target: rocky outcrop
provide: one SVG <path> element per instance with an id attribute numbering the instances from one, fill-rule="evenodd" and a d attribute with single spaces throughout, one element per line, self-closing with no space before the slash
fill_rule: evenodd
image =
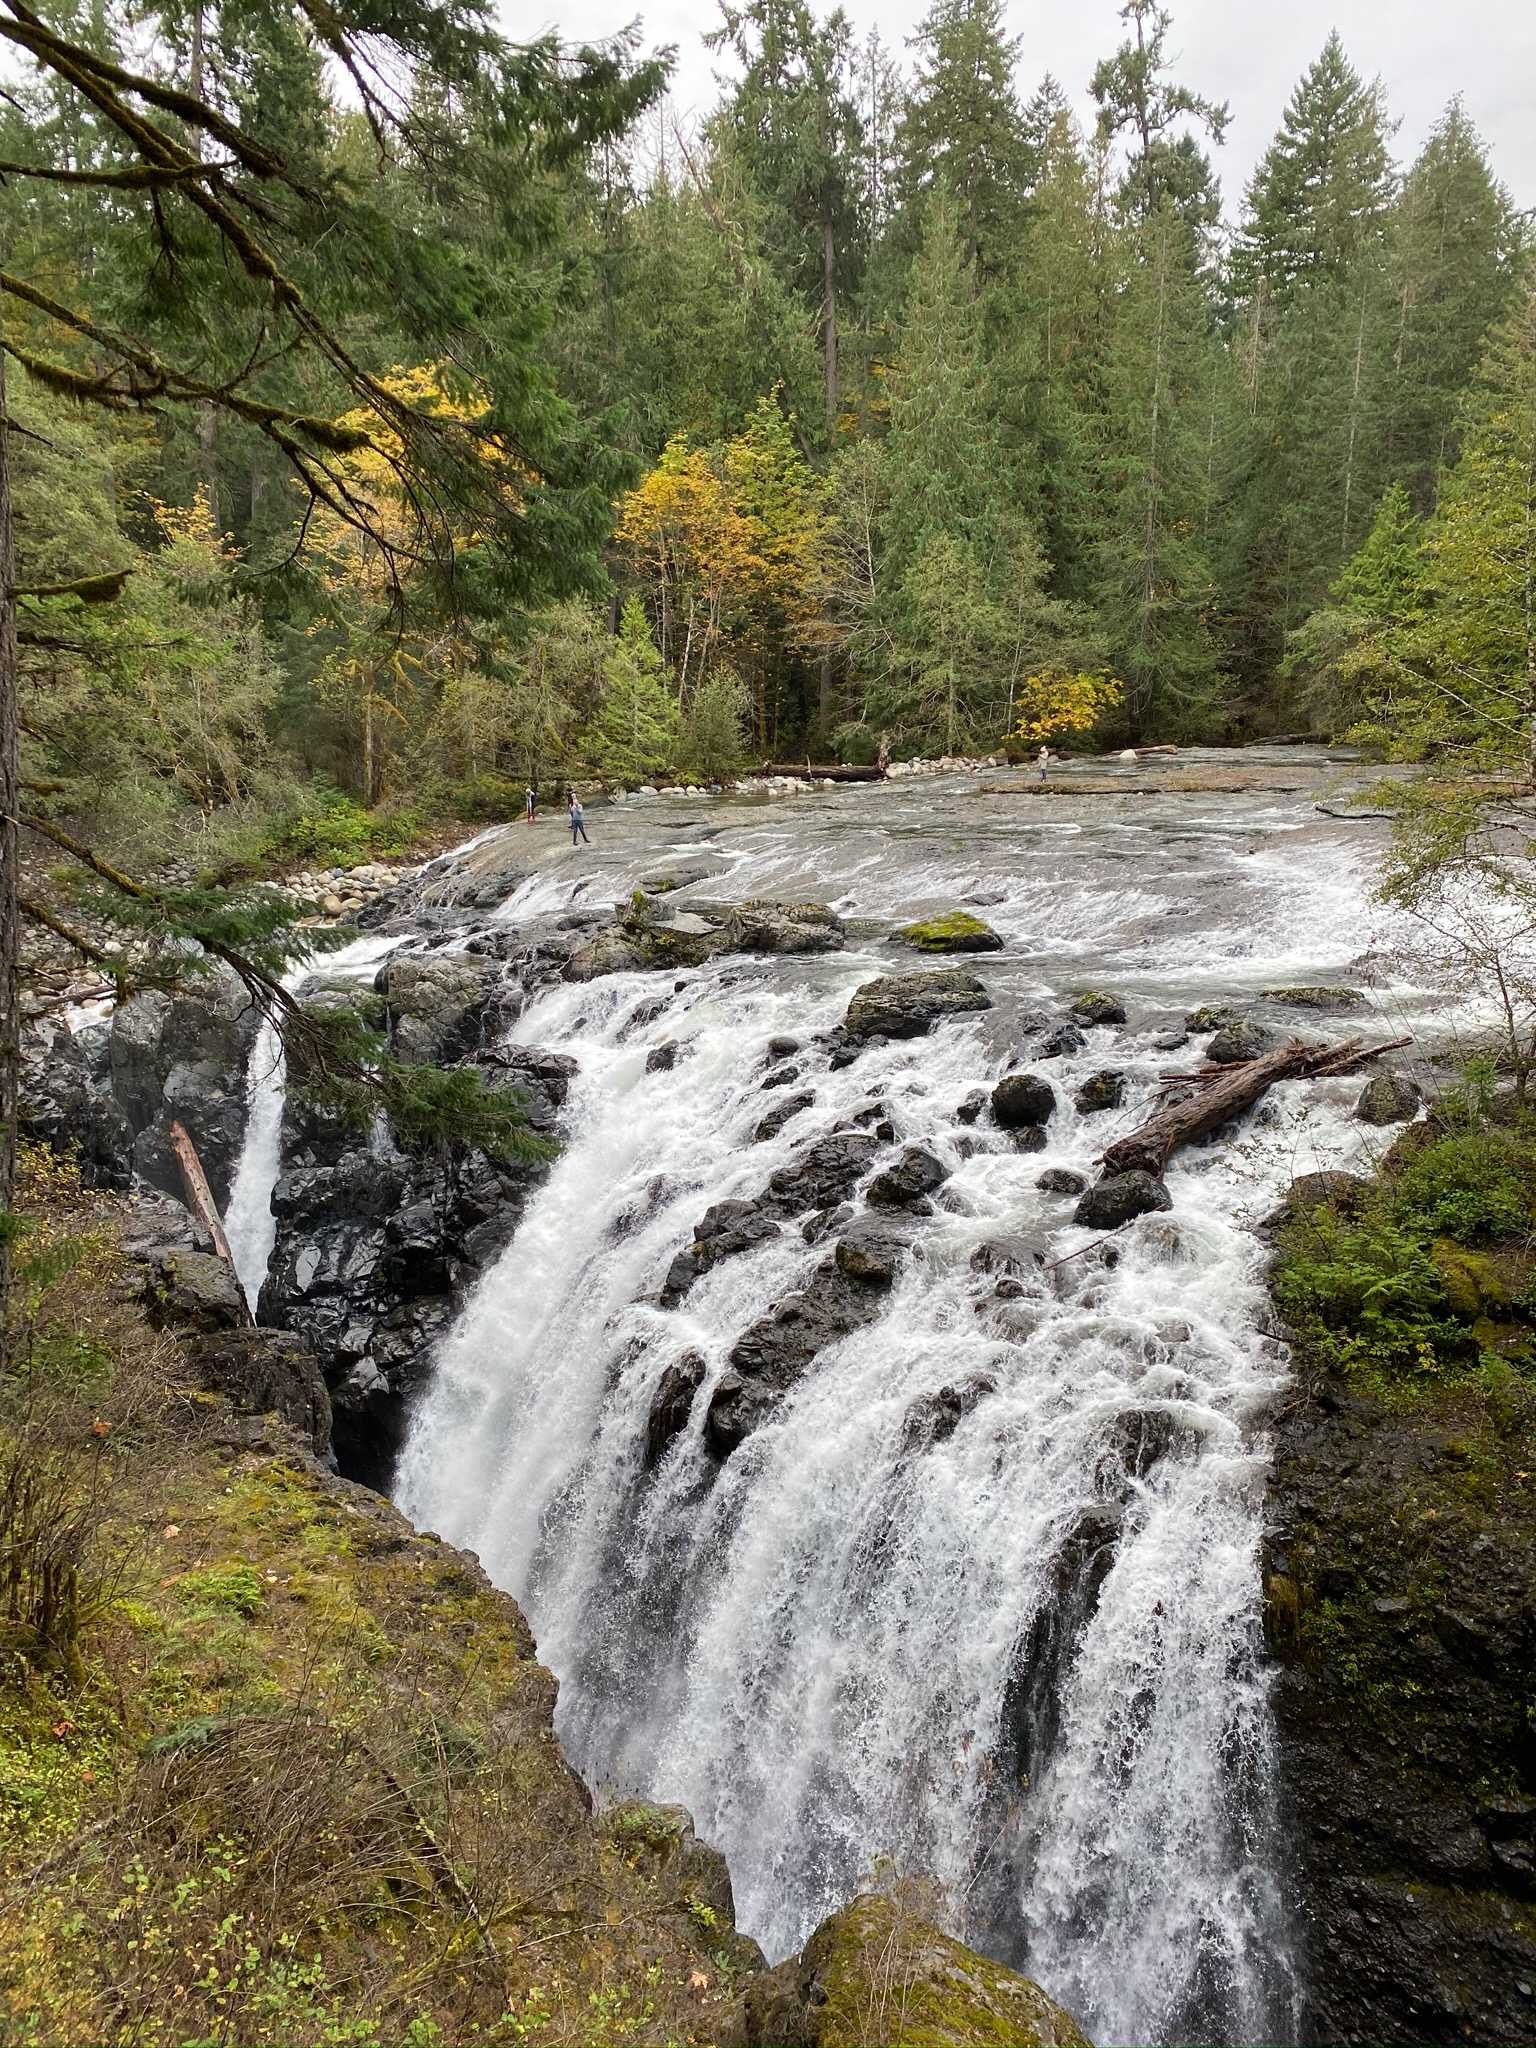
<path id="1" fill-rule="evenodd" d="M 371 1484 L 385 1485 L 407 1428 L 410 1402 L 429 1370 L 433 1347 L 449 1326 L 468 1288 L 508 1244 L 547 1162 L 488 1155 L 467 1147 L 403 1148 L 385 1131 L 358 1131 L 291 1092 L 284 1111 L 280 1176 L 271 1199 L 278 1231 L 257 1314 L 262 1323 L 292 1331 L 325 1361 L 337 1456 L 346 1472 Z M 500 1046 L 465 1063 L 488 1087 L 518 1090 L 534 1133 L 551 1137 L 576 1064 L 570 1057 L 535 1048 Z M 502 984 L 497 977 L 459 979 L 455 966 L 450 979 L 411 982 L 412 993 L 434 992 L 414 1014 L 422 1027 L 451 1045 L 484 1028 L 467 990 L 479 988 L 481 1010 Z"/>
<path id="2" fill-rule="evenodd" d="M 1307 1384 L 1278 1419 L 1266 1559 L 1266 1634 L 1278 1667 L 1275 1699 L 1287 1809 L 1282 1823 L 1293 1861 L 1290 1890 L 1305 1939 L 1311 2010 L 1302 2039 L 1312 2042 L 1527 2044 L 1536 2038 L 1536 1759 L 1529 1709 L 1536 1682 L 1536 1398 L 1511 1372 L 1493 1402 L 1430 1392 L 1387 1406 L 1325 1379 Z"/>
<path id="3" fill-rule="evenodd" d="M 911 1896 L 874 1894 L 862 1896 L 821 1924 L 799 1955 L 751 1979 L 743 1999 L 735 2048 L 1090 2048 L 1078 2023 L 1032 1981 L 963 1947 L 922 1915 L 935 1904 L 915 1885 Z"/>
<path id="4" fill-rule="evenodd" d="M 1243 1063 L 1259 1057 L 1275 1044 L 1275 1035 L 1268 1027 L 1251 1018 L 1238 1017 L 1222 1025 L 1211 1038 L 1206 1048 L 1206 1058 L 1213 1063 L 1226 1065 Z"/>
<path id="5" fill-rule="evenodd" d="M 843 1029 L 853 1041 L 876 1038 L 901 1039 L 925 1035 L 942 1019 L 989 1009 L 992 1002 L 978 978 L 963 970 L 951 969 L 881 977 L 863 985 L 851 1000 Z"/>
<path id="6" fill-rule="evenodd" d="M 724 907 L 700 904 L 663 920 L 646 897 L 638 893 L 614 924 L 600 930 L 571 951 L 562 968 L 566 980 L 587 981 L 609 973 L 689 969 L 724 954 L 810 954 L 839 949 L 846 942 L 842 920 L 825 905 L 812 901 L 781 902 L 759 898 Z"/>

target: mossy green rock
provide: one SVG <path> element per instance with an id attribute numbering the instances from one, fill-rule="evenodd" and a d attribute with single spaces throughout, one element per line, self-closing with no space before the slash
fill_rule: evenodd
<path id="1" fill-rule="evenodd" d="M 933 953 L 972 953 L 1001 950 L 1004 942 L 1000 936 L 981 919 L 962 911 L 955 911 L 940 916 L 914 922 L 900 929 L 898 936 L 902 941 L 922 951 Z"/>
<path id="2" fill-rule="evenodd" d="M 1507 1312 L 1511 1303 L 1510 1291 L 1492 1256 L 1470 1249 L 1449 1239 L 1438 1239 L 1432 1247 L 1430 1256 L 1442 1278 L 1451 1308 L 1457 1316 L 1469 1322 Z"/>
<path id="3" fill-rule="evenodd" d="M 1366 998 L 1359 990 L 1329 985 L 1302 985 L 1270 989 L 1263 992 L 1266 1000 L 1288 1007 L 1333 1012 L 1357 1011 L 1366 1007 Z"/>
<path id="4" fill-rule="evenodd" d="M 1091 2048 L 1079 2024 L 1032 1981 L 974 1952 L 937 1929 L 899 1898 L 868 1894 L 823 1923 L 800 1954 L 750 1983 L 744 1998 L 740 2048 Z"/>

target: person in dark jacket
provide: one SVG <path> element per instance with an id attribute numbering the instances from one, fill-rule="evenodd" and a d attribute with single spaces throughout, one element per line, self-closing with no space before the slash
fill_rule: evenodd
<path id="1" fill-rule="evenodd" d="M 584 816 L 582 804 L 573 789 L 570 793 L 568 812 L 573 848 L 579 838 L 583 842 L 590 844 L 584 825 Z"/>

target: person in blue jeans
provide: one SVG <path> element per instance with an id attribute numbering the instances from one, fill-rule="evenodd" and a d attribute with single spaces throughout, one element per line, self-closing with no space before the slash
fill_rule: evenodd
<path id="1" fill-rule="evenodd" d="M 568 813 L 571 830 L 573 848 L 579 839 L 583 842 L 590 844 L 584 825 L 584 816 L 582 804 L 573 790 L 570 795 Z"/>

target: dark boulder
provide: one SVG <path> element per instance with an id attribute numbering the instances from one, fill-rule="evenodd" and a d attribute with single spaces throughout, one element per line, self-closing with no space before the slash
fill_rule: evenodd
<path id="1" fill-rule="evenodd" d="M 976 1272 L 1014 1276 L 1032 1275 L 1039 1272 L 1047 1262 L 1045 1252 L 1029 1239 L 1015 1235 L 1002 1235 L 983 1241 L 973 1252 L 969 1261 L 971 1270 Z"/>
<path id="2" fill-rule="evenodd" d="M 851 1001 L 843 1029 L 852 1039 L 917 1037 L 925 1034 L 946 1017 L 975 1013 L 991 1008 L 991 1001 L 977 977 L 962 970 L 950 969 L 878 978 L 860 987 Z"/>
<path id="3" fill-rule="evenodd" d="M 1050 1027 L 1039 1036 L 1032 1049 L 1032 1056 L 1039 1060 L 1073 1057 L 1085 1048 L 1086 1040 L 1083 1032 L 1070 1022 L 1061 1022 Z"/>
<path id="4" fill-rule="evenodd" d="M 977 1373 L 917 1397 L 910 1403 L 903 1419 L 901 1441 L 901 1456 L 909 1456 L 930 1449 L 951 1437 L 961 1422 L 985 1398 L 996 1391 L 996 1380 L 988 1374 Z"/>
<path id="5" fill-rule="evenodd" d="M 803 1091 L 782 1099 L 759 1121 L 753 1132 L 753 1142 L 766 1142 L 777 1136 L 790 1121 L 803 1110 L 812 1106 L 816 1098 L 812 1091 Z"/>
<path id="6" fill-rule="evenodd" d="M 1116 1070 L 1100 1070 L 1089 1076 L 1080 1087 L 1075 1095 L 1075 1103 L 1079 1113 L 1090 1114 L 1118 1107 L 1123 1100 L 1125 1089 L 1125 1074 Z"/>
<path id="7" fill-rule="evenodd" d="M 216 1202 L 225 1205 L 246 1122 L 246 1065 L 261 1020 L 243 984 L 231 969 L 218 965 L 175 994 L 149 990 L 116 1009 L 107 1038 L 111 1096 L 126 1118 L 133 1134 L 133 1160 L 137 1171 L 162 1191 L 180 1196 L 180 1173 L 167 1138 L 172 1119 L 181 1121 L 196 1146 Z"/>
<path id="8" fill-rule="evenodd" d="M 668 1366 L 662 1374 L 648 1417 L 643 1457 L 645 1470 L 654 1469 L 687 1424 L 694 1400 L 707 1372 L 706 1362 L 700 1353 L 690 1349 Z"/>
<path id="9" fill-rule="evenodd" d="M 331 1447 L 332 1407 L 322 1371 L 314 1355 L 290 1332 L 252 1327 L 206 1331 L 185 1340 L 181 1351 L 201 1388 L 224 1395 L 239 1414 L 274 1414 L 300 1432 L 316 1455 L 325 1457 Z"/>
<path id="10" fill-rule="evenodd" d="M 890 1223 L 866 1215 L 851 1225 L 836 1242 L 834 1256 L 839 1270 L 850 1279 L 872 1286 L 887 1287 L 893 1284 L 899 1267 L 909 1248 L 909 1241 L 902 1231 Z"/>
<path id="11" fill-rule="evenodd" d="M 648 1074 L 672 1071 L 677 1064 L 681 1049 L 676 1040 L 666 1039 L 648 1051 L 645 1063 L 645 1070 Z"/>
<path id="12" fill-rule="evenodd" d="M 1057 1167 L 1045 1169 L 1037 1179 L 1036 1186 L 1046 1192 L 1075 1196 L 1082 1193 L 1089 1184 L 1085 1176 L 1071 1169 Z"/>
<path id="13" fill-rule="evenodd" d="M 1364 1177 L 1337 1170 L 1327 1170 L 1300 1176 L 1289 1185 L 1282 1203 L 1282 1214 L 1298 1214 L 1319 1206 L 1331 1206 L 1346 1214 L 1357 1211 L 1372 1194 L 1374 1185 Z"/>
<path id="14" fill-rule="evenodd" d="M 18 1127 L 21 1136 L 61 1152 L 72 1152 L 87 1186 L 125 1191 L 133 1180 L 134 1125 L 113 1091 L 110 1063 L 110 1026 L 101 1022 L 72 1035 L 60 1031 L 48 1044 L 24 1042 L 19 1081 Z"/>
<path id="15" fill-rule="evenodd" d="M 932 1153 L 921 1147 L 908 1146 L 898 1161 L 875 1176 L 866 1193 L 871 1205 L 886 1207 L 908 1206 L 920 1201 L 949 1178 L 950 1171 Z"/>
<path id="16" fill-rule="evenodd" d="M 1171 1209 L 1172 1201 L 1163 1182 L 1146 1171 L 1136 1170 L 1107 1177 L 1086 1191 L 1079 1200 L 1074 1211 L 1074 1221 L 1080 1225 L 1107 1230 L 1116 1229 L 1146 1213 Z"/>
<path id="17" fill-rule="evenodd" d="M 780 1221 L 755 1202 L 728 1199 L 711 1207 L 695 1226 L 694 1241 L 674 1257 L 659 1296 L 661 1307 L 672 1308 L 681 1302 L 698 1278 L 725 1260 L 755 1248 L 780 1234 Z"/>
<path id="18" fill-rule="evenodd" d="M 879 1138 L 861 1133 L 833 1133 L 810 1144 L 770 1178 L 767 1193 L 773 1204 L 784 1214 L 833 1207 L 848 1196 L 882 1149 Z"/>
<path id="19" fill-rule="evenodd" d="M 970 1092 L 955 1109 L 956 1120 L 964 1126 L 974 1125 L 987 1107 L 990 1099 L 987 1091 L 979 1088 Z"/>
<path id="20" fill-rule="evenodd" d="M 727 1457 L 743 1439 L 772 1415 L 784 1393 L 794 1386 L 823 1348 L 877 1318 L 887 1297 L 883 1286 L 848 1276 L 834 1256 L 815 1269 L 802 1291 L 784 1299 L 743 1333 L 729 1353 L 728 1367 L 711 1397 L 705 1425 L 705 1445 L 717 1459 Z"/>
<path id="21" fill-rule="evenodd" d="M 1012 1130 L 1047 1124 L 1054 1114 L 1057 1106 L 1056 1090 L 1042 1077 L 1029 1073 L 1017 1073 L 1004 1076 L 991 1091 L 992 1116 L 1001 1128 Z"/>

